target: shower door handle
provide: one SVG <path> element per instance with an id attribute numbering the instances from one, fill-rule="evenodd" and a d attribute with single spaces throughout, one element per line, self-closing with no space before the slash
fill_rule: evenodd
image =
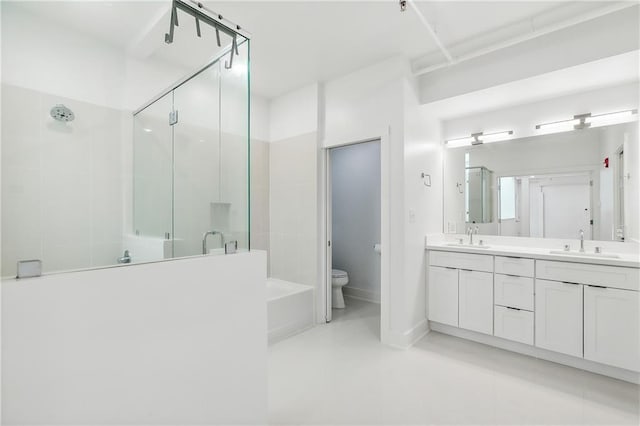
<path id="1" fill-rule="evenodd" d="M 376 243 L 375 245 L 374 243 L 374 250 L 377 254 L 381 254 L 381 245 L 380 243 Z"/>

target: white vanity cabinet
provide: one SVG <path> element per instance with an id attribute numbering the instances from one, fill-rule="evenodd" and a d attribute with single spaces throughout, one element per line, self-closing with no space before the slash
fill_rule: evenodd
<path id="1" fill-rule="evenodd" d="M 546 349 L 578 357 L 583 357 L 583 286 L 579 284 L 536 279 L 535 288 L 535 302 L 536 306 L 535 319 L 535 346 Z"/>
<path id="2" fill-rule="evenodd" d="M 434 330 L 452 334 L 544 358 L 627 380 L 638 381 L 640 369 L 640 269 L 636 267 L 606 265 L 556 259 L 521 256 L 503 253 L 487 254 L 428 249 L 428 317 Z M 528 349 L 512 342 L 529 345 Z M 558 353 L 573 357 L 558 357 Z M 470 335 L 470 331 L 483 334 Z"/>
<path id="3" fill-rule="evenodd" d="M 552 261 L 536 261 L 536 346 L 576 356 L 582 356 L 588 360 L 634 371 L 640 371 L 640 271 L 636 268 L 632 268 Z"/>
<path id="4" fill-rule="evenodd" d="M 428 320 L 487 334 L 493 334 L 493 256 L 439 251 L 429 251 L 428 293 Z"/>
<path id="5" fill-rule="evenodd" d="M 634 371 L 640 371 L 640 319 L 638 306 L 640 301 L 640 293 L 635 291 L 587 285 L 584 289 L 584 358 L 590 360 Z"/>

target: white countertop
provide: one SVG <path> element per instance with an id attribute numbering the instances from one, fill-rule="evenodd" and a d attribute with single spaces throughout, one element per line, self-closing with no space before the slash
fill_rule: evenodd
<path id="1" fill-rule="evenodd" d="M 454 252 L 506 256 L 514 256 L 545 260 L 560 261 L 625 267 L 640 268 L 640 257 L 635 253 L 618 253 L 608 252 L 604 254 L 614 254 L 619 256 L 619 258 L 612 258 L 592 256 L 581 256 L 577 251 L 571 251 L 570 254 L 552 254 L 551 251 L 561 251 L 556 249 L 533 247 L 522 247 L 507 245 L 502 246 L 493 244 L 487 244 L 488 248 L 448 245 L 452 242 L 435 242 L 426 244 L 426 250 L 433 250 Z"/>

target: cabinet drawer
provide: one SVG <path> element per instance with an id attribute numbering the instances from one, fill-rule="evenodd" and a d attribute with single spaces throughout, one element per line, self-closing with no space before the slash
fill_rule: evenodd
<path id="1" fill-rule="evenodd" d="M 632 268 L 609 266 L 576 263 L 553 261 L 542 261 L 538 260 L 536 263 L 536 278 L 541 278 L 556 281 L 597 285 L 636 291 L 640 290 L 640 269 Z"/>
<path id="2" fill-rule="evenodd" d="M 493 272 L 493 256 L 489 255 L 485 255 L 464 253 L 459 253 L 439 251 L 429 251 L 429 264 L 432 266 L 451 267 L 461 269 L 488 272 Z"/>
<path id="3" fill-rule="evenodd" d="M 500 306 L 495 306 L 494 311 L 494 335 L 498 337 L 526 344 L 533 345 L 534 341 L 534 317 L 533 312 L 523 310 L 511 309 Z"/>
<path id="4" fill-rule="evenodd" d="M 495 272 L 498 273 L 510 275 L 515 275 L 525 277 L 534 277 L 534 260 L 525 258 L 495 256 Z"/>
<path id="5" fill-rule="evenodd" d="M 533 311 L 534 307 L 534 282 L 532 278 L 495 274 L 494 281 L 494 303 L 501 306 L 510 307 Z"/>

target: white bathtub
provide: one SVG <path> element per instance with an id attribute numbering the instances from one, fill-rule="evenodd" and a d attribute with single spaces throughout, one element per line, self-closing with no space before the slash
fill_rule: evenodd
<path id="1" fill-rule="evenodd" d="M 308 329 L 314 325 L 314 306 L 313 287 L 272 278 L 268 278 L 266 296 L 267 296 L 268 332 L 268 342 L 273 343 L 280 340 Z"/>

